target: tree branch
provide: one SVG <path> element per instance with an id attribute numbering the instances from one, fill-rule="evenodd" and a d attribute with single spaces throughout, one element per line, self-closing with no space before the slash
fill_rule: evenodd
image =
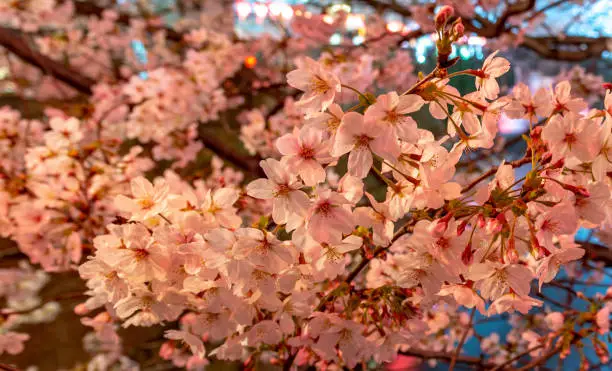
<path id="1" fill-rule="evenodd" d="M 23 61 L 39 68 L 44 73 L 50 75 L 59 80 L 67 84 L 80 92 L 88 95 L 92 95 L 92 88 L 96 81 L 86 77 L 64 65 L 47 57 L 32 49 L 23 35 L 18 31 L 3 27 L 0 27 L 0 45 L 23 60 Z M 199 138 L 206 147 L 214 152 L 220 157 L 233 164 L 240 169 L 259 177 L 265 176 L 259 165 L 260 158 L 253 156 L 246 156 L 238 154 L 235 150 L 218 138 L 213 135 L 208 135 L 200 133 Z"/>
<path id="2" fill-rule="evenodd" d="M 569 36 L 565 37 L 538 37 L 524 36 L 520 41 L 519 47 L 523 47 L 533 51 L 543 58 L 567 61 L 580 61 L 600 56 L 607 48 L 607 44 L 611 38 L 607 37 L 594 38 Z M 462 18 L 466 31 L 473 32 L 479 36 L 493 38 L 506 34 L 518 37 L 513 31 L 513 27 L 507 27 L 507 22 L 510 17 L 527 13 L 535 7 L 535 0 L 528 0 L 516 4 L 510 5 L 502 15 L 498 18 L 496 22 L 492 22 L 487 19 L 476 14 L 473 18 Z M 405 17 L 412 17 L 412 12 L 406 6 L 398 4 L 394 1 L 386 2 L 379 0 L 359 0 L 363 3 L 377 9 L 393 12 Z M 551 8 L 544 7 L 535 13 L 539 14 L 543 13 L 547 10 L 562 3 L 562 0 L 557 0 Z"/>
<path id="3" fill-rule="evenodd" d="M 435 359 L 450 362 L 453 357 L 453 354 L 442 352 L 426 351 L 424 350 L 410 349 L 406 351 L 401 351 L 397 353 L 405 356 L 417 357 L 423 359 Z M 485 368 L 493 366 L 481 358 L 469 356 L 459 355 L 456 359 L 457 363 L 468 364 L 474 366 L 478 366 L 481 368 Z"/>
<path id="4" fill-rule="evenodd" d="M 39 68 L 44 73 L 50 75 L 59 80 L 69 85 L 80 92 L 89 95 L 93 94 L 91 88 L 94 85 L 95 81 L 76 72 L 63 64 L 56 61 L 33 50 L 29 43 L 20 32 L 4 27 L 0 27 L 0 45 L 27 63 Z"/>

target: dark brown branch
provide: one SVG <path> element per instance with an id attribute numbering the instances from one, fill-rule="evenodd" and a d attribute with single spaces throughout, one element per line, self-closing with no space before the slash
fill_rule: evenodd
<path id="1" fill-rule="evenodd" d="M 601 56 L 607 48 L 607 43 L 611 40 L 607 37 L 592 38 L 571 36 L 563 37 L 538 37 L 524 36 L 519 46 L 532 50 L 543 58 L 567 61 L 580 61 Z M 507 34 L 519 37 L 513 32 L 516 28 L 508 27 L 507 22 L 511 17 L 529 13 L 535 7 L 535 0 L 528 0 L 509 6 L 496 22 L 492 22 L 476 14 L 472 19 L 462 18 L 466 31 L 488 38 L 495 38 Z M 379 0 L 361 0 L 361 2 L 379 10 L 394 12 L 405 17 L 411 17 L 412 13 L 406 6 L 398 4 L 394 1 L 386 2 Z M 550 8 L 543 8 L 536 13 L 541 14 Z M 561 0 L 555 3 L 555 6 L 559 5 Z"/>
<path id="2" fill-rule="evenodd" d="M 608 247 L 586 242 L 580 244 L 580 248 L 581 247 L 585 249 L 585 259 L 604 262 L 607 267 L 612 267 L 612 250 Z"/>
<path id="3" fill-rule="evenodd" d="M 543 365 L 550 359 L 560 352 L 562 350 L 562 346 L 556 346 L 555 348 L 540 357 L 533 360 L 531 362 L 524 366 L 516 370 L 518 371 L 522 371 L 533 370 L 535 367 Z"/>
<path id="4" fill-rule="evenodd" d="M 242 155 L 237 153 L 235 149 L 228 145 L 223 141 L 213 135 L 200 132 L 198 139 L 204 146 L 226 161 L 232 164 L 241 170 L 257 177 L 265 177 L 265 174 L 259 165 L 261 158 L 254 156 Z"/>
<path id="5" fill-rule="evenodd" d="M 0 45 L 26 62 L 41 69 L 43 73 L 50 75 L 59 80 L 67 84 L 80 92 L 88 95 L 92 95 L 92 88 L 95 83 L 95 81 L 82 75 L 66 66 L 47 57 L 37 52 L 32 49 L 23 35 L 18 31 L 2 27 L 0 27 Z M 213 135 L 204 135 L 198 137 L 206 147 L 217 154 L 221 158 L 233 164 L 240 169 L 256 176 L 262 177 L 265 175 L 259 166 L 260 157 L 248 156 L 241 155 L 221 140 Z"/>
<path id="6" fill-rule="evenodd" d="M 399 354 L 406 356 L 416 357 L 427 360 L 430 359 L 435 359 L 450 362 L 454 355 L 450 353 L 429 351 L 413 349 L 410 349 L 406 351 L 400 351 Z M 455 359 L 459 363 L 466 364 L 478 367 L 483 368 L 491 367 L 493 365 L 480 358 L 469 356 L 460 355 Z"/>
<path id="7" fill-rule="evenodd" d="M 576 62 L 600 56 L 603 52 L 607 50 L 607 44 L 611 39 L 605 37 L 597 38 L 575 37 L 568 37 L 561 39 L 553 37 L 525 37 L 521 45 L 535 52 L 543 58 L 550 59 Z"/>
<path id="8" fill-rule="evenodd" d="M 469 321 L 461 338 L 457 346 L 456 350 L 451 359 L 449 367 L 449 371 L 453 371 L 459 357 L 460 357 L 463 346 L 472 327 L 474 317 L 476 308 L 474 307 L 471 311 Z"/>
<path id="9" fill-rule="evenodd" d="M 27 63 L 37 67 L 44 73 L 52 76 L 58 80 L 64 82 L 80 92 L 89 95 L 93 94 L 91 88 L 94 85 L 95 81 L 74 71 L 63 64 L 56 61 L 33 50 L 27 40 L 20 32 L 4 27 L 0 27 L 0 45 Z"/>
<path id="10" fill-rule="evenodd" d="M 536 0 L 527 0 L 522 3 L 518 2 L 514 4 L 508 6 L 506 10 L 497 20 L 493 28 L 496 35 L 501 35 L 506 27 L 506 23 L 510 17 L 521 14 L 530 10 L 535 6 Z"/>

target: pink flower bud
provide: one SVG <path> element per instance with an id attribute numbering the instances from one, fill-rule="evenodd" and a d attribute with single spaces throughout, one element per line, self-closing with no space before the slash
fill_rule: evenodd
<path id="1" fill-rule="evenodd" d="M 450 213 L 449 213 L 443 217 L 442 218 L 437 220 L 433 226 L 432 234 L 436 236 L 444 234 L 448 227 L 448 223 L 454 214 Z"/>
<path id="2" fill-rule="evenodd" d="M 515 240 L 511 238 L 508 242 L 508 246 L 505 252 L 506 257 L 505 255 L 506 262 L 514 264 L 518 263 L 519 259 L 518 252 L 515 246 Z"/>
<path id="3" fill-rule="evenodd" d="M 579 195 L 585 197 L 590 197 L 590 194 L 584 187 L 580 186 L 576 186 L 568 184 L 565 184 L 564 188 L 567 190 L 568 190 L 577 195 Z"/>
<path id="4" fill-rule="evenodd" d="M 436 27 L 440 27 L 445 24 L 448 20 L 448 19 L 454 15 L 454 9 L 450 6 L 447 5 L 442 7 L 436 15 L 434 20 L 435 20 Z"/>
<path id="5" fill-rule="evenodd" d="M 467 221 L 464 221 L 460 223 L 457 228 L 457 235 L 459 236 L 463 234 L 467 226 Z"/>
<path id="6" fill-rule="evenodd" d="M 464 265 L 469 265 L 472 263 L 473 259 L 473 253 L 471 243 L 467 245 L 462 253 L 461 258 Z"/>
<path id="7" fill-rule="evenodd" d="M 459 38 L 463 36 L 465 31 L 465 29 L 464 25 L 460 22 L 454 25 L 453 30 L 454 33 L 456 38 Z"/>
<path id="8" fill-rule="evenodd" d="M 562 158 L 560 159 L 551 166 L 556 169 L 561 168 L 565 165 L 564 164 L 565 160 Z"/>
<path id="9" fill-rule="evenodd" d="M 85 303 L 81 303 L 77 305 L 76 305 L 74 309 L 74 313 L 78 315 L 83 315 L 87 314 L 90 310 L 86 307 Z"/>
<path id="10" fill-rule="evenodd" d="M 483 215 L 481 214 L 480 213 L 477 217 L 477 224 L 479 228 L 483 228 L 486 224 L 486 221 Z"/>
<path id="11" fill-rule="evenodd" d="M 545 317 L 545 321 L 547 325 L 551 330 L 556 331 L 560 330 L 563 326 L 564 322 L 564 315 L 560 312 L 551 312 Z"/>
<path id="12" fill-rule="evenodd" d="M 160 348 L 159 353 L 160 357 L 167 360 L 171 358 L 174 351 L 175 347 L 173 343 L 169 341 L 165 342 L 164 342 Z"/>

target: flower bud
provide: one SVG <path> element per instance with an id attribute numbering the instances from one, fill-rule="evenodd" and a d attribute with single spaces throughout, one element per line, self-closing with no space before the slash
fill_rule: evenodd
<path id="1" fill-rule="evenodd" d="M 472 246 L 470 242 L 465 248 L 461 255 L 461 259 L 464 264 L 466 266 L 471 264 L 473 260 L 473 255 Z"/>
<path id="2" fill-rule="evenodd" d="M 437 28 L 439 28 L 443 26 L 449 19 L 451 17 L 454 15 L 454 9 L 450 6 L 447 5 L 442 7 L 436 15 L 434 19 L 436 27 Z"/>
<path id="3" fill-rule="evenodd" d="M 78 315 L 83 315 L 87 314 L 90 310 L 86 307 L 85 303 L 81 303 L 77 305 L 76 305 L 74 309 L 74 313 Z"/>
<path id="4" fill-rule="evenodd" d="M 453 32 L 456 40 L 460 38 L 464 35 L 465 29 L 464 25 L 460 22 L 457 22 L 453 27 Z"/>
<path id="5" fill-rule="evenodd" d="M 552 165 L 552 168 L 556 169 L 561 168 L 565 165 L 564 164 L 565 160 L 562 158 L 560 159 Z"/>
<path id="6" fill-rule="evenodd" d="M 467 226 L 467 221 L 463 221 L 458 225 L 457 230 L 457 235 L 459 236 L 463 234 Z"/>
<path id="7" fill-rule="evenodd" d="M 563 188 L 570 191 L 576 195 L 577 195 L 585 197 L 590 197 L 590 193 L 584 187 L 580 186 L 576 186 L 569 184 L 565 184 Z"/>
<path id="8" fill-rule="evenodd" d="M 515 245 L 515 241 L 513 238 L 508 240 L 508 246 L 506 250 L 505 255 L 506 262 L 514 264 L 518 263 L 519 259 L 518 252 Z"/>
<path id="9" fill-rule="evenodd" d="M 477 224 L 479 228 L 484 228 L 485 224 L 486 226 L 486 221 L 484 216 L 481 214 L 480 213 L 477 217 Z"/>

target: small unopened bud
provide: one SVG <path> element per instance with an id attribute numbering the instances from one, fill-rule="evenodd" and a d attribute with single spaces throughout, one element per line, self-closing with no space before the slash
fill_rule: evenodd
<path id="1" fill-rule="evenodd" d="M 576 186 L 568 184 L 564 184 L 564 189 L 568 190 L 577 195 L 585 197 L 590 197 L 590 194 L 584 187 L 580 186 Z"/>
<path id="2" fill-rule="evenodd" d="M 609 352 L 606 345 L 602 344 L 601 340 L 597 339 L 598 338 L 593 338 L 593 343 L 595 352 L 599 359 L 600 359 L 601 363 L 606 364 L 609 362 Z"/>
<path id="3" fill-rule="evenodd" d="M 535 259 L 540 259 L 546 256 L 545 252 L 544 254 L 544 249 L 540 244 L 536 236 L 532 235 L 530 239 L 531 245 L 531 251 L 530 251 L 532 255 Z"/>
<path id="4" fill-rule="evenodd" d="M 486 229 L 488 233 L 494 234 L 498 233 L 502 230 L 503 224 L 496 218 L 489 218 L 487 221 Z"/>
<path id="5" fill-rule="evenodd" d="M 432 232 L 434 232 L 431 234 L 438 235 L 443 235 L 446 230 L 448 226 L 448 222 L 447 221 L 439 220 L 436 223 Z"/>
<path id="6" fill-rule="evenodd" d="M 76 305 L 74 309 L 74 313 L 78 315 L 83 315 L 87 314 L 90 310 L 86 307 L 85 303 L 81 303 L 77 305 Z"/>
<path id="7" fill-rule="evenodd" d="M 433 230 L 432 233 L 435 235 L 439 235 L 444 234 L 444 233 L 448 227 L 448 224 L 453 215 L 452 213 L 449 213 L 443 217 L 442 218 L 437 220 Z"/>
<path id="8" fill-rule="evenodd" d="M 481 214 L 480 213 L 477 217 L 477 224 L 479 228 L 483 228 L 486 224 L 486 222 L 485 217 Z"/>
<path id="9" fill-rule="evenodd" d="M 588 371 L 590 368 L 590 363 L 589 363 L 587 358 L 586 357 L 582 357 L 581 360 L 579 371 Z"/>
<path id="10" fill-rule="evenodd" d="M 454 14 L 454 9 L 450 6 L 447 5 L 442 7 L 436 15 L 434 20 L 435 22 L 436 27 L 439 28 L 443 26 Z"/>
<path id="11" fill-rule="evenodd" d="M 455 36 L 456 39 L 460 38 L 464 35 L 465 29 L 464 25 L 460 22 L 457 23 L 456 22 L 453 28 L 453 32 Z"/>
<path id="12" fill-rule="evenodd" d="M 564 165 L 565 160 L 562 158 L 560 159 L 552 165 L 552 168 L 557 169 L 562 168 Z"/>
<path id="13" fill-rule="evenodd" d="M 472 246 L 470 242 L 465 248 L 461 256 L 462 261 L 466 266 L 471 264 L 473 260 L 473 255 Z"/>
<path id="14" fill-rule="evenodd" d="M 511 263 L 514 264 L 518 263 L 519 259 L 518 253 L 516 248 L 515 245 L 515 240 L 511 238 L 508 242 L 508 247 L 506 251 L 506 255 L 505 258 L 507 263 Z"/>
<path id="15" fill-rule="evenodd" d="M 463 234 L 467 226 L 467 221 L 463 221 L 458 225 L 457 230 L 457 235 L 459 236 Z"/>

